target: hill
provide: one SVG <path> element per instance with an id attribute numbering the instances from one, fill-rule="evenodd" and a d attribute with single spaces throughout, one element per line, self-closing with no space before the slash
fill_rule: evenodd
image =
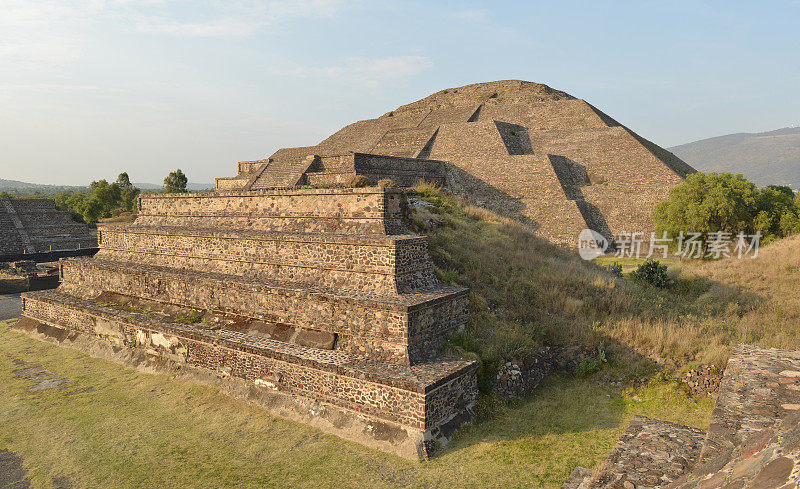
<path id="1" fill-rule="evenodd" d="M 0 178 L 0 191 L 4 190 L 9 191 L 17 190 L 20 191 L 28 191 L 49 193 L 53 193 L 68 190 L 79 190 L 88 188 L 83 186 L 55 185 L 38 184 L 12 180 L 8 180 Z"/>
<path id="2" fill-rule="evenodd" d="M 57 185 L 39 184 L 12 180 L 0 179 L 0 191 L 12 191 L 48 193 L 55 193 L 67 190 L 75 191 L 80 190 L 87 190 L 88 186 Z M 194 183 L 191 182 L 187 184 L 187 189 L 191 191 L 209 190 L 214 188 L 214 184 Z M 134 183 L 133 185 L 138 188 L 145 191 L 158 190 L 162 190 L 162 185 L 147 183 Z"/>
<path id="3" fill-rule="evenodd" d="M 578 233 L 585 228 L 591 228 L 607 236 L 625 231 L 650 231 L 654 227 L 650 217 L 654 205 L 668 197 L 668 190 L 681 182 L 693 169 L 674 155 L 638 135 L 585 101 L 542 84 L 516 80 L 504 80 L 470 85 L 439 91 L 421 100 L 402 106 L 379 117 L 350 124 L 315 146 L 280 149 L 267 160 L 240 163 L 239 183 L 250 182 L 252 188 L 293 185 L 309 170 L 308 156 L 319 155 L 323 166 L 337 164 L 335 156 L 356 152 L 410 159 L 443 160 L 449 164 L 448 188 L 473 202 L 529 223 L 543 236 L 558 244 L 576 246 Z M 332 171 L 336 168 L 314 168 L 314 171 Z"/>
<path id="4" fill-rule="evenodd" d="M 773 131 L 758 133 L 738 133 L 706 139 L 669 148 L 675 154 L 703 172 L 725 172 L 740 173 L 761 187 L 772 184 L 789 186 L 796 190 L 800 184 L 800 128 L 790 127 Z"/>

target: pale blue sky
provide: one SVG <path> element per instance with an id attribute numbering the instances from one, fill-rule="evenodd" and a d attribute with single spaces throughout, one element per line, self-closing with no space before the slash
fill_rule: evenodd
<path id="1" fill-rule="evenodd" d="M 57 184 L 83 184 L 127 170 L 133 181 L 159 183 L 167 172 L 180 166 L 193 182 L 212 182 L 214 177 L 235 174 L 236 161 L 266 157 L 280 147 L 314 144 L 347 123 L 372 117 L 445 88 L 483 81 L 516 78 L 544 83 L 587 100 L 646 137 L 665 147 L 721 134 L 769 130 L 800 123 L 800 2 L 554 2 L 252 1 L 87 0 L 39 1 L 0 0 L 0 178 Z"/>

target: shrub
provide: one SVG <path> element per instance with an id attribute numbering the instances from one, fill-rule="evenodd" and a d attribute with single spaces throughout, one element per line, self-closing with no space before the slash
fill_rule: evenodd
<path id="1" fill-rule="evenodd" d="M 345 187 L 356 188 L 361 188 L 371 186 L 371 182 L 366 176 L 362 175 L 355 175 L 350 177 L 345 184 Z"/>
<path id="2" fill-rule="evenodd" d="M 667 266 L 662 264 L 658 261 L 650 258 L 640 265 L 634 273 L 635 277 L 654 286 L 662 288 L 666 288 L 671 282 L 667 272 Z"/>
<path id="3" fill-rule="evenodd" d="M 608 272 L 617 277 L 622 277 L 623 275 L 623 269 L 622 265 L 617 262 L 613 262 L 615 263 L 608 265 L 604 267 Z"/>
<path id="4" fill-rule="evenodd" d="M 602 342 L 598 347 L 596 356 L 592 358 L 585 358 L 580 364 L 576 373 L 580 377 L 585 377 L 601 370 L 603 366 L 607 361 L 604 344 Z"/>
<path id="5" fill-rule="evenodd" d="M 381 179 L 377 182 L 377 186 L 387 188 L 392 188 L 397 187 L 397 184 L 392 180 L 388 178 L 383 178 L 385 179 Z"/>

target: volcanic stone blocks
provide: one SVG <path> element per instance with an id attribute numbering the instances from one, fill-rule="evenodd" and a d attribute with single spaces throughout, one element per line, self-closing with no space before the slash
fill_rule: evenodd
<path id="1" fill-rule="evenodd" d="M 407 203 L 403 190 L 375 187 L 359 189 L 281 189 L 191 194 L 165 194 L 140 196 L 138 220 L 131 225 L 99 228 L 100 251 L 95 257 L 60 261 L 61 286 L 56 291 L 24 294 L 23 313 L 29 331 L 59 328 L 229 378 L 239 379 L 256 388 L 277 392 L 284 396 L 277 411 L 346 437 L 406 455 L 426 457 L 436 441 L 446 443 L 456 426 L 468 417 L 476 398 L 476 363 L 438 357 L 438 349 L 452 333 L 464 327 L 468 313 L 467 290 L 439 283 L 428 255 L 426 238 L 406 234 Z M 324 412 L 348 419 L 347 423 L 365 427 L 356 434 L 341 429 L 342 423 L 314 419 Z M 309 403 L 330 406 L 327 411 L 309 407 Z M 374 433 L 375 439 L 365 439 L 363 433 Z M 258 165 L 239 165 L 246 170 Z"/>

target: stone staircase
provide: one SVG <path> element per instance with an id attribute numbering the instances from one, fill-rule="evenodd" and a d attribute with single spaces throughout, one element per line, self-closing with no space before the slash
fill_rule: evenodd
<path id="1" fill-rule="evenodd" d="M 53 251 L 97 248 L 96 239 L 90 235 L 87 224 L 74 222 L 68 212 L 60 211 L 55 208 L 55 202 L 51 199 L 0 199 L 0 256 L 14 256 L 25 254 L 43 253 Z"/>
<path id="2" fill-rule="evenodd" d="M 275 188 L 295 187 L 302 183 L 303 175 L 314 160 L 313 155 L 300 160 L 293 160 L 289 159 L 279 160 L 271 160 L 250 185 L 246 190 L 253 190 Z"/>
<path id="3" fill-rule="evenodd" d="M 596 472 L 579 467 L 562 487 L 571 489 L 622 488 L 630 489 L 659 488 L 681 489 L 698 488 L 770 488 L 797 487 L 800 476 L 800 352 L 743 345 L 738 345 L 731 356 L 721 383 L 715 408 L 707 431 L 639 416 L 635 417 L 608 458 Z"/>
<path id="4" fill-rule="evenodd" d="M 312 415 L 314 425 L 333 433 L 409 457 L 427 457 L 434 446 L 446 443 L 456 426 L 467 418 L 476 396 L 476 362 L 439 358 L 438 347 L 467 320 L 467 289 L 442 285 L 434 275 L 425 237 L 409 235 L 405 227 L 406 197 L 402 190 L 370 187 L 358 189 L 282 189 L 186 194 L 157 194 L 140 196 L 138 220 L 131 225 L 99 228 L 100 249 L 95 257 L 60 261 L 61 286 L 57 290 L 23 294 L 23 316 L 32 329 L 42 324 L 137 348 L 181 364 L 243 380 L 253 387 L 282 397 L 297 417 L 308 421 L 308 402 L 324 404 L 326 416 Z M 395 433 L 387 442 L 385 430 Z M 343 429 L 342 416 L 351 428 Z"/>
<path id="5" fill-rule="evenodd" d="M 251 162 L 240 162 L 238 176 L 217 179 L 217 191 L 258 190 L 299 186 L 326 187 L 341 187 L 348 184 L 349 180 L 358 175 L 366 177 L 373 185 L 384 179 L 390 179 L 396 185 L 402 187 L 411 187 L 421 180 L 426 180 L 438 185 L 444 185 L 446 180 L 446 170 L 444 162 L 422 158 L 383 154 L 349 152 L 342 154 L 334 154 L 325 156 L 307 155 L 301 158 L 294 154 L 295 159 L 271 160 L 257 167 L 249 164 Z M 435 129 L 425 131 L 414 154 L 426 147 L 425 137 L 432 141 L 436 133 Z M 392 153 L 389 148 L 384 147 L 381 151 Z"/>

